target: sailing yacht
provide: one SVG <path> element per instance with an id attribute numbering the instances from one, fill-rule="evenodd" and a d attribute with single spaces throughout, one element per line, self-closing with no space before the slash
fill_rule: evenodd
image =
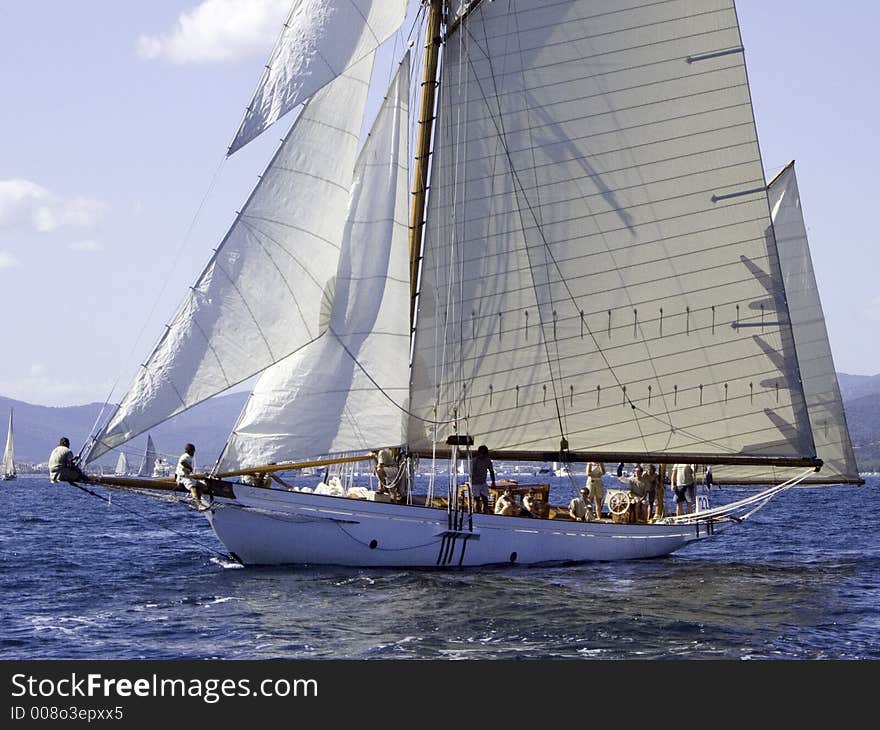
<path id="1" fill-rule="evenodd" d="M 151 477 L 154 475 L 157 456 L 155 446 L 150 434 L 148 434 L 144 453 L 138 469 L 136 473 L 138 477 Z"/>
<path id="2" fill-rule="evenodd" d="M 125 476 L 129 473 L 127 458 L 125 452 L 120 452 L 115 469 L 114 475 L 119 476 Z"/>
<path id="3" fill-rule="evenodd" d="M 7 481 L 16 479 L 16 472 L 14 460 L 13 431 L 13 412 L 11 408 L 10 411 L 7 439 L 3 460 L 3 470 L 2 479 Z"/>
<path id="4" fill-rule="evenodd" d="M 760 154 L 738 22 L 733 0 L 511 0 L 425 0 L 420 6 L 425 48 L 402 55 L 391 74 L 374 73 L 375 49 L 399 28 L 408 5 L 401 0 L 374 3 L 362 14 L 347 0 L 324 0 L 325 14 L 292 11 L 229 150 L 233 154 L 291 109 L 300 112 L 252 193 L 115 410 L 89 441 L 88 462 L 185 410 L 258 374 L 258 379 L 217 463 L 203 478 L 213 502 L 204 515 L 232 555 L 245 564 L 338 564 L 356 566 L 461 566 L 660 557 L 733 527 L 823 465 L 812 403 L 803 380 L 810 355 L 799 346 L 798 328 L 828 340 L 813 316 L 795 317 Z M 475 513 L 465 467 L 477 444 L 487 444 L 494 459 L 568 465 L 576 462 L 688 464 L 784 471 L 785 479 L 741 500 L 651 522 L 634 520 L 626 496 L 592 522 L 572 522 L 564 509 L 540 509 L 541 519 Z M 391 485 L 332 494 L 291 488 L 281 477 L 287 471 L 377 459 L 381 449 L 396 459 Z M 368 135 L 361 140 L 372 77 L 390 80 Z M 447 484 L 416 494 L 412 476 L 428 462 Z M 157 483 L 103 476 L 104 484 L 154 489 Z M 843 439 L 847 429 L 830 408 L 821 416 Z"/>

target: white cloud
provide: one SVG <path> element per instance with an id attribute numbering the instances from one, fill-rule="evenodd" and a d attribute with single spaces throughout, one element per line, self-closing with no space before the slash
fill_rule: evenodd
<path id="1" fill-rule="evenodd" d="M 179 64 L 235 60 L 253 54 L 267 55 L 280 31 L 291 6 L 290 0 L 205 0 L 193 10 L 182 13 L 171 30 L 157 35 L 140 35 L 137 45 L 139 55 L 147 60 L 160 59 Z"/>
<path id="2" fill-rule="evenodd" d="M 11 254 L 5 251 L 0 251 L 0 270 L 8 268 L 12 268 L 19 265 L 19 261 Z"/>
<path id="3" fill-rule="evenodd" d="M 90 253 L 99 251 L 103 249 L 103 246 L 99 243 L 93 240 L 83 240 L 70 243 L 68 247 L 71 250 L 77 252 L 86 252 Z"/>
<path id="4" fill-rule="evenodd" d="M 880 296 L 876 296 L 870 301 L 867 308 L 864 313 L 867 319 L 874 321 L 880 321 Z"/>
<path id="5" fill-rule="evenodd" d="M 40 232 L 51 232 L 63 226 L 92 226 L 106 209 L 106 205 L 99 201 L 83 197 L 64 197 L 53 193 L 39 184 L 23 179 L 0 180 L 0 228 L 21 225 L 32 228 Z"/>

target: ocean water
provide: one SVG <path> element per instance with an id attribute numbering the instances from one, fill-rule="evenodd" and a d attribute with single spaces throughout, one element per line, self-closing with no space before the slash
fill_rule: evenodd
<path id="1" fill-rule="evenodd" d="M 109 504 L 66 485 L 52 485 L 44 478 L 24 477 L 0 484 L 4 498 L 0 530 L 0 659 L 446 659 L 539 658 L 630 659 L 639 658 L 750 659 L 880 659 L 880 536 L 877 517 L 880 477 L 869 477 L 867 486 L 794 489 L 783 494 L 745 523 L 664 559 L 551 567 L 425 570 L 330 568 L 243 568 L 223 559 L 224 549 L 202 516 L 181 504 L 115 491 Z M 552 478 L 551 501 L 565 503 L 575 487 L 567 478 Z M 713 504 L 745 495 L 731 487 L 712 492 Z"/>

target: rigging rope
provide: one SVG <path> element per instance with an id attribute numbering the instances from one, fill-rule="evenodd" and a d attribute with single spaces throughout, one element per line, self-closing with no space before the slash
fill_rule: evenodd
<path id="1" fill-rule="evenodd" d="M 224 553 L 196 540 L 190 536 L 167 526 L 152 519 L 132 509 L 113 503 L 111 499 L 103 496 L 94 491 L 74 482 L 67 482 L 81 491 L 104 501 L 111 506 L 116 506 L 126 512 L 132 514 L 147 523 L 165 530 L 197 546 L 215 554 L 226 560 L 231 560 L 238 563 L 242 562 L 229 553 Z"/>
<path id="2" fill-rule="evenodd" d="M 488 63 L 497 105 L 497 123 L 493 118 L 501 145 L 514 181 L 534 221 L 543 243 L 544 252 L 554 260 L 541 224 L 528 197 L 515 165 L 508 145 L 495 69 L 491 58 L 487 52 L 482 52 Z M 519 196 L 515 195 L 514 202 L 523 234 L 526 257 L 535 293 L 536 304 L 551 384 L 562 446 L 566 444 L 566 431 L 561 411 L 557 389 L 557 379 L 553 369 L 553 361 L 548 340 L 544 333 L 545 324 L 535 279 L 535 270 L 530 249 L 525 236 L 525 222 Z M 477 86 L 487 108 L 491 108 L 476 69 L 471 66 Z M 482 25 L 487 50 L 489 45 L 485 24 Z M 548 285 L 547 291 L 550 296 L 550 305 L 552 308 L 552 293 Z M 466 25 L 463 29 L 471 37 L 470 28 Z M 472 65 L 469 54 L 466 61 Z M 480 48 L 479 43 L 475 40 L 476 47 Z"/>
<path id="3" fill-rule="evenodd" d="M 169 275 L 161 277 L 162 284 L 126 359 L 130 361 L 134 354 L 159 303 L 162 299 L 171 279 L 170 272 L 177 269 L 183 251 L 188 244 L 194 229 L 201 216 L 206 203 L 215 188 L 226 161 L 225 154 L 214 171 L 207 188 L 192 218 L 176 251 L 169 270 Z M 98 424 L 104 413 L 104 409 L 110 401 L 122 375 L 122 370 L 117 376 L 89 434 L 78 454 L 82 462 L 84 453 L 87 459 L 93 447 L 97 444 L 97 440 L 102 428 L 98 429 Z M 158 347 L 157 343 L 147 360 L 151 358 Z M 118 408 L 118 405 L 107 422 L 109 423 Z M 165 333 L 158 341 L 161 342 Z"/>
<path id="4" fill-rule="evenodd" d="M 716 518 L 729 517 L 733 518 L 733 513 L 755 504 L 753 509 L 736 518 L 741 521 L 747 519 L 764 506 L 775 496 L 797 485 L 816 470 L 811 468 L 779 485 L 773 486 L 763 491 L 732 503 L 700 512 L 667 517 L 662 521 L 667 524 L 686 524 Z"/>

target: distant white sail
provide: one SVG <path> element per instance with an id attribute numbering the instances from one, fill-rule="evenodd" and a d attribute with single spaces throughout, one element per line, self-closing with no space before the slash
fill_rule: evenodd
<path id="1" fill-rule="evenodd" d="M 458 417 L 458 426 L 495 450 L 559 451 L 563 436 L 574 451 L 808 457 L 814 454 L 769 209 L 733 0 L 634 0 L 625 5 L 605 0 L 575 0 L 561 3 L 476 2 L 446 44 L 427 223 L 413 370 L 412 408 L 421 418 L 410 423 L 409 446 L 428 450 L 450 430 L 436 434 L 428 422 Z"/>
<path id="2" fill-rule="evenodd" d="M 127 475 L 128 471 L 128 467 L 127 458 L 124 452 L 120 452 L 115 469 L 115 474 L 122 476 Z"/>
<path id="3" fill-rule="evenodd" d="M 138 470 L 137 475 L 141 477 L 149 477 L 153 475 L 156 458 L 156 451 L 154 443 L 150 435 L 148 433 L 146 448 L 140 465 Z"/>
<path id="4" fill-rule="evenodd" d="M 846 419 L 811 258 L 808 239 L 794 165 L 792 161 L 768 186 L 775 232 L 785 284 L 785 293 L 791 315 L 797 353 L 817 454 L 824 464 L 820 472 L 804 482 L 845 483 L 862 483 L 847 427 Z M 760 484 L 785 481 L 800 471 L 796 469 L 718 465 L 712 468 L 714 482 L 722 483 L 733 481 Z"/>
<path id="5" fill-rule="evenodd" d="M 335 283 L 324 302 L 329 325 L 321 338 L 265 372 L 257 384 L 221 460 L 221 470 L 288 460 L 293 457 L 345 452 L 404 442 L 404 411 L 408 406 L 409 317 L 407 140 L 409 63 L 407 57 L 399 68 L 358 161 Z"/>
<path id="6" fill-rule="evenodd" d="M 14 459 L 13 415 L 13 411 L 10 409 L 10 414 L 8 427 L 8 431 L 3 460 L 3 474 L 4 478 L 9 479 L 14 478 L 16 474 Z"/>
<path id="7" fill-rule="evenodd" d="M 305 101 L 340 74 L 370 54 L 400 26 L 406 14 L 406 0 L 296 0 L 239 129 L 229 149 L 230 155 L 256 137 L 283 115 Z"/>
<path id="8" fill-rule="evenodd" d="M 256 374 L 321 336 L 327 324 L 322 314 L 322 301 L 337 273 L 339 254 L 346 227 L 346 215 L 373 59 L 368 57 L 323 88 L 304 109 L 217 251 L 193 287 L 88 456 L 89 461 L 175 415 Z"/>

